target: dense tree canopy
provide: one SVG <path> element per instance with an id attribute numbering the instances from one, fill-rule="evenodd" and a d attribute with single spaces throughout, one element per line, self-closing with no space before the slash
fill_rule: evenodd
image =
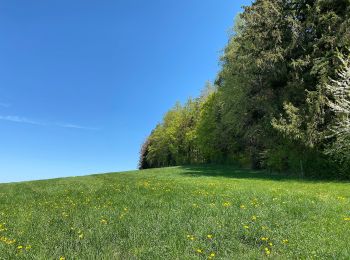
<path id="1" fill-rule="evenodd" d="M 350 28 L 350 0 L 256 0 L 251 6 L 247 6 L 236 20 L 233 32 L 221 58 L 222 67 L 213 86 L 207 86 L 200 97 L 194 100 L 190 99 L 184 106 L 178 104 L 166 114 L 163 120 L 153 131 L 143 146 L 140 159 L 140 168 L 199 163 L 235 163 L 245 167 L 260 168 L 311 175 L 330 174 L 338 173 L 350 176 L 350 159 L 348 155 L 350 150 L 349 115 L 349 86 Z"/>

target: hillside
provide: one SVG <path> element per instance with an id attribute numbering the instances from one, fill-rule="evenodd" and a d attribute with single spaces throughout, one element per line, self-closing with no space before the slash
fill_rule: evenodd
<path id="1" fill-rule="evenodd" d="M 305 181 L 226 167 L 174 167 L 168 168 L 60 179 L 0 185 L 0 259 L 87 259 L 252 259 L 268 257 L 277 258 L 319 258 L 348 259 L 350 252 L 350 194 L 349 183 L 342 183 L 322 181 Z"/>

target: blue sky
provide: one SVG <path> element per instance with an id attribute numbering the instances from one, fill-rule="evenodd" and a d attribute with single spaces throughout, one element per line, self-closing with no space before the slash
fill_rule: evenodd
<path id="1" fill-rule="evenodd" d="M 241 6 L 250 4 L 249 0 L 167 0 L 124 0 L 104 1 L 68 0 L 53 1 L 41 0 L 32 1 L 4 0 L 0 4 L 0 182 L 40 179 L 136 169 L 140 145 L 166 111 L 178 100 L 183 102 L 189 97 L 197 96 L 207 80 L 213 80 L 219 68 L 219 57 L 228 40 L 229 30 Z"/>

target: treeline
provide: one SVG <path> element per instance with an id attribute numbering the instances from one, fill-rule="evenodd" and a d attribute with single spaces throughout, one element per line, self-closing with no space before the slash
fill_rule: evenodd
<path id="1" fill-rule="evenodd" d="M 237 164 L 243 167 L 262 168 L 311 176 L 336 175 L 350 176 L 350 0 L 256 0 L 251 6 L 245 7 L 243 12 L 236 19 L 232 34 L 221 58 L 222 68 L 213 84 L 208 83 L 199 98 L 188 100 L 185 105 L 177 104 L 167 112 L 161 123 L 157 125 L 143 145 L 141 150 L 139 167 L 144 168 L 203 163 Z"/>

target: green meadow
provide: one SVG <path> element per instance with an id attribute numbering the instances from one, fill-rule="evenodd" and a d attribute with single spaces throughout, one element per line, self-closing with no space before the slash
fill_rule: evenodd
<path id="1" fill-rule="evenodd" d="M 347 182 L 302 180 L 274 175 L 269 173 L 219 166 L 217 167 L 176 167 L 58 179 L 8 184 L 0 184 L 0 259 L 163 259 L 350 259 L 350 186 Z"/>

